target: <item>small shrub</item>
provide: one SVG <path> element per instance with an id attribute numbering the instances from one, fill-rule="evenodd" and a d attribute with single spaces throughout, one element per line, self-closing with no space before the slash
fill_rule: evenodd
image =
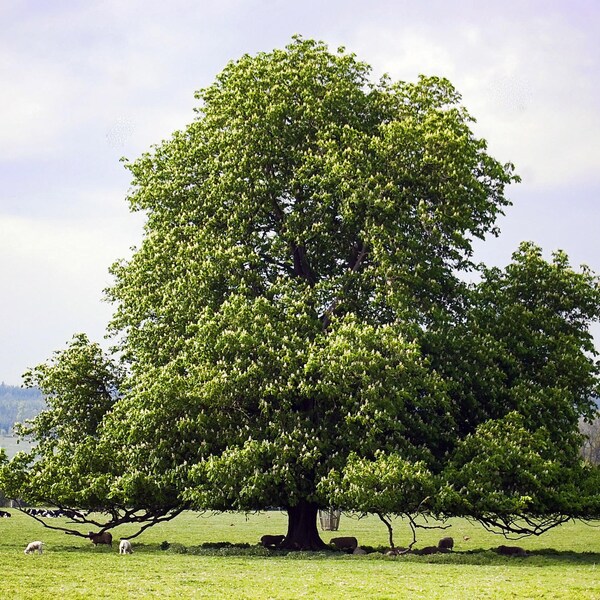
<path id="1" fill-rule="evenodd" d="M 171 552 L 177 554 L 183 554 L 187 553 L 187 548 L 182 544 L 178 543 L 174 543 L 169 545 L 169 552 Z"/>
<path id="2" fill-rule="evenodd" d="M 265 557 L 271 554 L 269 550 L 259 545 L 252 546 L 246 543 L 239 544 L 223 543 L 207 543 L 201 545 L 187 548 L 187 553 L 194 555 L 205 556 L 254 556 Z"/>
<path id="3" fill-rule="evenodd" d="M 226 542 L 206 542 L 200 545 L 201 548 L 210 549 L 235 548 L 249 548 L 251 547 L 249 543 L 237 543 L 235 544 L 230 542 L 224 541 Z"/>

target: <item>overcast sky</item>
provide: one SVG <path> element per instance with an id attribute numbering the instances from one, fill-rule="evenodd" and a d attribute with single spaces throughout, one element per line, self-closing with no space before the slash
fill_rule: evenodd
<path id="1" fill-rule="evenodd" d="M 505 0 L 501 1 L 433 0 L 262 0 L 80 0 L 5 0 L 0 6 L 0 382 L 20 385 L 22 373 L 64 347 L 74 333 L 83 332 L 101 342 L 113 308 L 102 301 L 102 291 L 111 281 L 107 267 L 116 260 L 130 255 L 130 248 L 140 241 L 142 219 L 129 213 L 125 200 L 130 178 L 118 159 L 134 158 L 194 119 L 194 91 L 210 84 L 229 60 L 287 45 L 293 33 L 326 41 L 333 50 L 342 45 L 373 66 L 375 76 L 388 72 L 394 79 L 413 81 L 421 73 L 448 77 L 462 94 L 464 103 L 477 120 L 476 133 L 488 140 L 490 152 L 497 160 L 514 162 L 524 182 L 508 190 L 514 205 L 500 222 L 502 236 L 477 247 L 480 260 L 504 266 L 521 240 L 535 240 L 549 254 L 559 248 L 566 250 L 576 266 L 584 262 L 600 273 L 600 3 L 596 0 Z"/>

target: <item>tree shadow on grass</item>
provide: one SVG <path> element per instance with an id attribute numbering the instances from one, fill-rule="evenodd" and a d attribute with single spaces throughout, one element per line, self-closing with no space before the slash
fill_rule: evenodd
<path id="1" fill-rule="evenodd" d="M 434 555 L 424 558 L 431 558 L 431 562 L 440 562 L 458 564 L 480 565 L 489 564 L 504 564 L 545 566 L 572 565 L 593 565 L 600 564 L 600 552 L 585 552 L 563 551 L 549 548 L 527 551 L 527 556 L 505 556 L 497 554 L 493 549 L 478 549 L 461 552 L 454 552 L 450 554 Z"/>
<path id="2" fill-rule="evenodd" d="M 285 550 L 268 550 L 259 545 L 223 543 L 207 543 L 196 546 L 186 546 L 176 543 L 161 548 L 157 545 L 151 545 L 143 549 L 148 552 L 160 552 L 212 556 L 250 556 L 266 558 L 270 557 L 326 560 L 347 558 L 351 560 L 379 560 L 427 562 L 443 564 L 488 565 L 506 565 L 504 564 L 549 566 L 556 565 L 589 565 L 600 564 L 600 552 L 587 552 L 559 551 L 551 548 L 529 551 L 526 557 L 499 555 L 490 548 L 465 551 L 458 551 L 421 556 L 416 554 L 408 554 L 396 556 L 387 556 L 385 547 L 374 548 L 366 546 L 368 554 L 356 556 L 332 549 L 316 552 L 304 552 Z"/>
<path id="3" fill-rule="evenodd" d="M 501 556 L 489 548 L 483 548 L 422 556 L 415 554 L 407 554 L 396 556 L 385 555 L 387 548 L 366 547 L 369 554 L 358 556 L 349 555 L 338 550 L 326 550 L 318 552 L 302 552 L 286 550 L 267 550 L 260 545 L 236 544 L 228 542 L 214 543 L 206 543 L 195 546 L 188 546 L 178 543 L 163 542 L 162 544 L 134 544 L 134 552 L 164 554 L 184 554 L 202 556 L 238 556 L 267 558 L 271 557 L 321 560 L 342 559 L 347 558 L 351 560 L 380 560 L 416 562 L 455 565 L 505 565 L 526 566 L 593 565 L 600 564 L 600 552 L 585 552 L 561 551 L 551 548 L 528 551 L 527 557 L 515 556 Z M 107 546 L 94 547 L 92 543 L 78 547 L 74 545 L 53 545 L 52 550 L 63 552 L 103 553 L 118 552 L 118 543 L 111 548 Z"/>

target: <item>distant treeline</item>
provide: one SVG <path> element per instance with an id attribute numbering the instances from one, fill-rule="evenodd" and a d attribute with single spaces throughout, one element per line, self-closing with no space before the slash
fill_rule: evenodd
<path id="1" fill-rule="evenodd" d="M 25 389 L 0 383 L 0 434 L 11 434 L 14 424 L 32 418 L 45 408 L 45 403 L 41 392 L 37 389 Z"/>

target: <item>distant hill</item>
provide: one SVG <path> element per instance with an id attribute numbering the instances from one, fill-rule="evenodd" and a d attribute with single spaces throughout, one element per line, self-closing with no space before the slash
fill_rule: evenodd
<path id="1" fill-rule="evenodd" d="M 46 407 L 45 402 L 41 393 L 38 389 L 25 389 L 0 383 L 0 434 L 11 434 L 14 424 L 34 417 Z"/>

